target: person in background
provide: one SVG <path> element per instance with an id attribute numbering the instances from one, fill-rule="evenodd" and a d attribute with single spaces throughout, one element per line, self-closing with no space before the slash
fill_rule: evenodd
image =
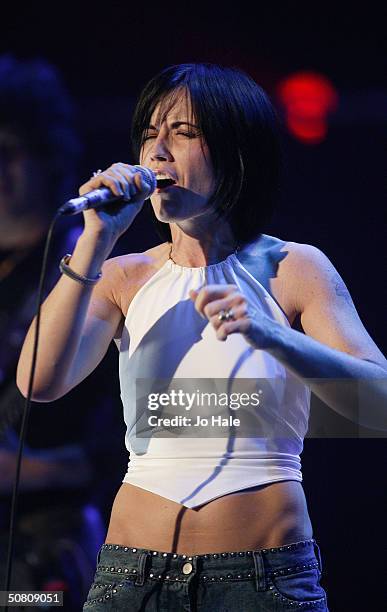
<path id="1" fill-rule="evenodd" d="M 3 589 L 12 492 L 15 475 L 21 418 L 25 401 L 15 383 L 16 366 L 23 339 L 36 308 L 37 291 L 46 235 L 56 209 L 73 194 L 82 150 L 76 128 L 74 106 L 57 70 L 44 60 L 19 60 L 10 55 L 0 56 L 0 542 L 0 578 Z M 105 513 L 113 493 L 107 486 L 111 479 L 98 480 L 104 472 L 104 458 L 109 451 L 111 461 L 123 465 L 114 440 L 121 435 L 121 416 L 116 406 L 112 378 L 112 356 L 98 372 L 66 398 L 46 404 L 32 402 L 22 465 L 17 520 L 17 529 L 11 587 L 20 590 L 64 590 L 67 594 L 64 608 L 73 611 L 80 608 L 87 591 L 94 569 L 95 556 L 104 536 Z M 49 257 L 45 289 L 45 295 L 52 289 L 59 277 L 58 263 L 63 253 L 72 251 L 82 230 L 78 218 L 66 217 L 57 221 Z"/>

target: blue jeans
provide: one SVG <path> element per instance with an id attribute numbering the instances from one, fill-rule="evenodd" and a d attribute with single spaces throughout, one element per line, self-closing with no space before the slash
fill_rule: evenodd
<path id="1" fill-rule="evenodd" d="M 252 551 L 213 553 L 192 556 L 107 544 L 102 545 L 97 557 L 97 568 L 94 580 L 83 608 L 84 612 L 93 611 L 168 612 L 278 612 L 294 610 L 328 612 L 326 593 L 319 583 L 322 571 L 320 550 L 315 540 L 311 539 L 279 547 Z"/>

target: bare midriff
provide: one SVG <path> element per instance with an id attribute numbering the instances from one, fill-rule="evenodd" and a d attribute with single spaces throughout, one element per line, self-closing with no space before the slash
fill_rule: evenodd
<path id="1" fill-rule="evenodd" d="M 231 551 L 255 550 L 263 548 L 274 547 L 312 538 L 312 528 L 302 484 L 298 481 L 289 480 L 266 484 L 225 495 L 195 508 L 189 508 L 153 493 L 127 483 L 122 484 L 117 494 L 113 505 L 110 522 L 105 543 L 190 555 Z"/>

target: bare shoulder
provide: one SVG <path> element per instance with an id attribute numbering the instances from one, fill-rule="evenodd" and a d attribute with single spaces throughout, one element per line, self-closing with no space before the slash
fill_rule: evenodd
<path id="1" fill-rule="evenodd" d="M 321 279 L 321 281 L 329 279 L 335 285 L 340 285 L 343 281 L 333 263 L 324 251 L 320 248 L 314 245 L 304 243 L 290 242 L 286 244 L 290 254 L 289 261 L 289 266 L 293 267 L 295 272 L 302 278 L 305 273 L 310 274 L 314 274 L 316 280 Z"/>
<path id="2" fill-rule="evenodd" d="M 326 254 L 318 247 L 311 244 L 285 241 L 280 251 L 286 255 L 282 261 L 281 272 L 281 277 L 293 299 L 296 311 L 301 314 L 305 307 L 306 303 L 329 291 L 346 301 L 348 305 L 353 305 L 352 299 L 342 278 Z"/>
<path id="3" fill-rule="evenodd" d="M 282 308 L 291 324 L 295 321 L 296 317 L 302 314 L 306 303 L 312 299 L 316 294 L 333 287 L 337 295 L 342 297 L 348 304 L 353 303 L 343 280 L 329 259 L 321 249 L 313 245 L 284 239 L 266 234 L 261 234 L 258 239 L 246 246 L 245 251 L 252 260 L 257 262 L 261 282 Z"/>
<path id="4" fill-rule="evenodd" d="M 106 290 L 110 295 L 111 298 L 119 307 L 125 317 L 129 306 L 129 305 L 137 291 L 152 277 L 168 258 L 169 248 L 168 243 L 162 243 L 143 252 L 127 254 L 108 259 L 105 263 L 102 270 L 106 285 Z"/>
<path id="5" fill-rule="evenodd" d="M 261 234 L 258 239 L 251 244 L 251 248 L 259 255 L 264 254 L 273 259 L 279 256 L 279 253 L 282 253 L 281 260 L 289 259 L 288 255 L 293 255 L 302 251 L 302 247 L 309 247 L 312 245 L 306 245 L 267 234 Z"/>
<path id="6" fill-rule="evenodd" d="M 266 260 L 271 264 L 279 267 L 281 263 L 286 264 L 287 267 L 293 258 L 292 255 L 297 249 L 297 243 L 266 234 L 261 234 L 258 238 L 244 247 L 244 251 L 249 255 L 255 257 L 259 257 Z M 284 267 L 283 265 L 281 272 Z"/>
<path id="7" fill-rule="evenodd" d="M 386 370 L 387 366 L 387 360 L 367 331 L 357 311 L 350 293 L 342 277 L 328 257 L 321 249 L 313 245 L 307 244 L 292 243 L 289 248 L 289 268 L 294 287 L 293 293 L 295 305 L 301 316 L 300 321 L 305 334 L 330 347 L 353 356 L 376 364 Z"/>

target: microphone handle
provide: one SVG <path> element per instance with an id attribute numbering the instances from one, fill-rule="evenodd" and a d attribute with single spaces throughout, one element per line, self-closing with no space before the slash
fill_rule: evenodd
<path id="1" fill-rule="evenodd" d="M 121 196 L 116 195 L 107 187 L 100 187 L 100 188 L 93 190 L 82 196 L 68 200 L 66 203 L 59 208 L 58 212 L 63 215 L 74 215 L 90 208 L 97 208 L 121 199 Z"/>
<path id="2" fill-rule="evenodd" d="M 74 215 L 90 208 L 97 208 L 111 203 L 120 200 L 123 196 L 116 196 L 107 186 L 102 186 L 83 195 L 69 200 L 58 209 L 58 213 L 62 215 Z M 155 175 L 153 171 L 146 167 L 138 165 L 133 166 L 141 172 L 143 178 L 151 189 L 151 194 L 156 189 L 157 183 Z M 130 199 L 125 202 L 130 204 Z"/>

